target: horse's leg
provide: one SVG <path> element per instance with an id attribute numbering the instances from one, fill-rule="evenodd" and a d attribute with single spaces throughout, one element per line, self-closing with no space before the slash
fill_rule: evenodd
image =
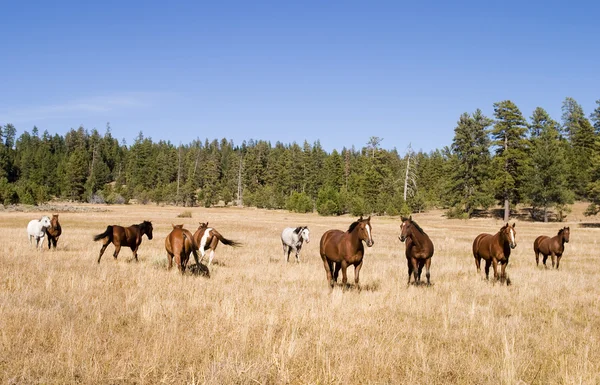
<path id="1" fill-rule="evenodd" d="M 535 250 L 536 266 L 539 266 L 539 250 Z"/>
<path id="2" fill-rule="evenodd" d="M 115 249 L 113 255 L 115 262 L 117 259 L 117 257 L 120 251 L 121 247 L 120 243 L 119 245 L 115 245 Z"/>
<path id="3" fill-rule="evenodd" d="M 425 260 L 421 259 L 419 259 L 418 262 L 418 277 L 419 285 L 421 282 L 421 276 L 422 272 L 425 262 Z"/>
<path id="4" fill-rule="evenodd" d="M 337 284 L 337 278 L 338 280 L 339 273 L 341 266 L 341 264 L 339 263 L 333 263 L 332 261 L 332 266 L 331 266 L 334 272 L 333 275 L 333 279 Z"/>
<path id="5" fill-rule="evenodd" d="M 510 281 L 507 276 L 506 271 L 506 269 L 508 262 L 506 262 L 501 265 L 501 282 L 507 282 L 507 285 L 510 285 Z"/>
<path id="6" fill-rule="evenodd" d="M 342 262 L 337 262 L 341 264 L 342 276 L 342 283 L 345 287 L 347 284 L 347 269 L 348 265 L 346 261 L 344 260 L 340 261 Z"/>
<path id="7" fill-rule="evenodd" d="M 360 289 L 359 279 L 359 275 L 363 262 L 363 260 L 361 260 L 361 262 L 357 265 L 355 265 L 355 284 L 358 289 Z"/>
<path id="8" fill-rule="evenodd" d="M 210 266 L 214 257 L 215 251 L 212 249 L 211 249 L 209 258 L 209 262 L 208 265 Z"/>
<path id="9" fill-rule="evenodd" d="M 415 257 L 411 257 L 411 261 L 415 285 L 418 285 L 418 263 L 416 258 Z"/>
<path id="10" fill-rule="evenodd" d="M 476 257 L 475 255 L 475 262 L 478 274 L 480 274 L 481 269 L 480 268 L 480 264 L 481 258 L 478 254 Z"/>
<path id="11" fill-rule="evenodd" d="M 283 257 L 288 263 L 289 261 L 289 246 L 284 243 L 282 243 L 283 245 Z M 286 253 L 287 255 L 287 261 L 286 258 Z"/>
<path id="12" fill-rule="evenodd" d="M 548 258 L 548 255 L 544 254 L 543 255 L 543 261 L 544 267 L 548 268 L 547 267 L 546 262 Z"/>
<path id="13" fill-rule="evenodd" d="M 410 285 L 410 281 L 413 270 L 413 268 L 412 264 L 411 259 L 407 257 L 408 275 L 408 280 L 407 285 Z"/>
<path id="14" fill-rule="evenodd" d="M 487 259 L 489 260 L 485 260 L 486 266 L 485 264 L 485 269 L 486 279 L 489 280 L 489 272 L 492 261 L 491 259 Z"/>
<path id="15" fill-rule="evenodd" d="M 431 285 L 430 280 L 430 272 L 431 258 L 427 258 L 425 263 L 426 271 L 427 285 L 429 286 Z"/>
<path id="16" fill-rule="evenodd" d="M 48 242 L 48 249 L 51 249 L 52 239 L 49 235 L 47 238 Z"/>
<path id="17" fill-rule="evenodd" d="M 109 242 L 106 243 L 102 245 L 104 246 L 102 246 L 99 254 L 98 263 L 100 263 L 101 258 L 104 252 L 109 244 Z"/>
<path id="18" fill-rule="evenodd" d="M 558 255 L 557 256 L 557 260 L 556 269 L 560 268 L 559 267 L 560 262 L 562 255 L 562 254 Z"/>
<path id="19" fill-rule="evenodd" d="M 55 250 L 57 246 L 58 237 L 56 237 L 52 239 L 53 247 Z"/>
<path id="20" fill-rule="evenodd" d="M 554 268 L 556 264 L 556 254 L 553 252 L 551 252 L 552 266 L 552 268 Z"/>
<path id="21" fill-rule="evenodd" d="M 324 263 L 324 267 L 326 272 L 326 276 L 327 280 L 331 287 L 332 289 L 334 286 L 334 281 L 332 275 L 332 262 L 328 260 L 326 256 L 322 256 L 323 261 Z"/>
<path id="22" fill-rule="evenodd" d="M 171 270 L 172 268 L 174 254 L 168 252 L 167 254 L 168 260 L 168 270 Z"/>
<path id="23" fill-rule="evenodd" d="M 494 280 L 498 280 L 499 279 L 498 270 L 498 262 L 496 258 L 494 256 L 492 259 L 492 264 L 494 271 Z"/>
<path id="24" fill-rule="evenodd" d="M 299 260 L 299 255 L 301 248 L 301 246 L 297 246 L 295 251 L 296 263 L 297 263 L 301 262 Z"/>

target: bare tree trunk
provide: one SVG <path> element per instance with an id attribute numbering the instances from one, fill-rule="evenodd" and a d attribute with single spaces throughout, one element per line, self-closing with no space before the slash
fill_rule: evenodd
<path id="1" fill-rule="evenodd" d="M 547 205 L 544 205 L 544 223 L 547 223 L 548 221 L 548 214 Z"/>
<path id="2" fill-rule="evenodd" d="M 237 201 L 237 206 L 241 206 L 242 204 L 242 183 L 241 179 L 242 175 L 242 164 L 243 158 L 244 157 L 240 156 L 240 161 L 238 175 L 238 182 Z"/>
<path id="3" fill-rule="evenodd" d="M 177 181 L 177 188 L 176 197 L 177 201 L 179 201 L 180 195 L 180 184 L 181 164 L 181 145 L 179 146 L 178 157 L 178 162 Z"/>
<path id="4" fill-rule="evenodd" d="M 404 192 L 403 196 L 405 203 L 407 199 L 408 182 L 409 178 L 410 158 L 410 153 L 407 157 L 407 161 L 405 177 L 404 186 Z"/>
<path id="5" fill-rule="evenodd" d="M 509 199 L 505 199 L 504 204 L 504 221 L 507 222 L 509 221 L 510 214 L 510 210 Z"/>

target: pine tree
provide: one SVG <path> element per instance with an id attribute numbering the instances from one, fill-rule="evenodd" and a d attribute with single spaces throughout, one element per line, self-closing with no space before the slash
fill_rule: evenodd
<path id="1" fill-rule="evenodd" d="M 600 99 L 596 101 L 597 106 L 595 109 L 590 115 L 590 119 L 593 123 L 594 130 L 596 135 L 600 135 Z"/>
<path id="2" fill-rule="evenodd" d="M 496 151 L 494 162 L 495 169 L 494 176 L 494 187 L 495 195 L 504 205 L 504 221 L 508 221 L 510 214 L 510 203 L 515 205 L 521 201 L 528 165 L 528 146 L 525 134 L 527 130 L 526 122 L 517 106 L 510 100 L 494 103 L 494 113 L 496 121 L 491 132 Z"/>

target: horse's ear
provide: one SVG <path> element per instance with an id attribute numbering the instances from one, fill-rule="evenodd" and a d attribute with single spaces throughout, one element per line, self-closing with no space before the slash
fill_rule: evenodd
<path id="1" fill-rule="evenodd" d="M 409 221 L 413 222 L 412 221 L 412 215 L 409 216 Z"/>
<path id="2" fill-rule="evenodd" d="M 512 226 L 514 228 L 515 228 L 516 222 L 514 222 Z"/>
<path id="3" fill-rule="evenodd" d="M 358 220 L 358 221 L 362 221 L 363 220 L 363 216 L 361 215 L 359 219 Z"/>

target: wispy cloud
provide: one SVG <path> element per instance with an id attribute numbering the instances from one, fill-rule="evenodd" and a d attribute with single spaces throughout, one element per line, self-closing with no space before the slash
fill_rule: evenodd
<path id="1" fill-rule="evenodd" d="M 59 103 L 33 106 L 18 106 L 10 108 L 0 108 L 0 122 L 18 123 L 72 117 L 77 117 L 83 115 L 92 115 L 100 113 L 115 112 L 129 109 L 140 108 L 147 108 L 155 104 L 157 100 L 161 98 L 161 93 L 141 92 L 129 92 L 71 100 Z"/>

